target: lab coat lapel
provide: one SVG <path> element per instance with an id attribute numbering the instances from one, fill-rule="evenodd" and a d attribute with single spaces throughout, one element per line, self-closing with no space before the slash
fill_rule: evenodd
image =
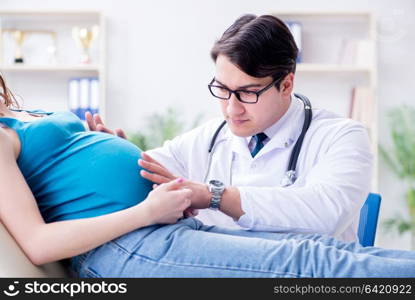
<path id="1" fill-rule="evenodd" d="M 248 147 L 248 144 L 246 138 L 236 136 L 232 134 L 230 130 L 229 129 L 227 133 L 230 141 L 230 148 L 231 152 L 232 152 L 252 160 L 252 157 Z"/>

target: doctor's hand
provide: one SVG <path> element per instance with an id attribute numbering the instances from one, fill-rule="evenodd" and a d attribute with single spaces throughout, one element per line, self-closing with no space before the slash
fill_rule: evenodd
<path id="1" fill-rule="evenodd" d="M 150 156 L 144 152 L 141 152 L 142 159 L 139 159 L 138 163 L 141 167 L 145 169 L 140 171 L 140 175 L 144 178 L 151 181 L 156 184 L 154 186 L 168 182 L 170 182 L 177 179 L 177 177 L 168 171 L 165 167 Z M 203 209 L 209 207 L 211 195 L 206 184 L 196 182 L 192 181 L 186 180 L 184 184 L 186 188 L 190 189 L 192 191 L 191 200 L 191 205 L 185 212 L 185 216 L 188 217 L 196 216 L 198 213 L 198 209 Z"/>
<path id="2" fill-rule="evenodd" d="M 161 164 L 150 156 L 144 152 L 141 153 L 142 159 L 138 159 L 138 164 L 145 170 L 141 170 L 140 175 L 144 178 L 151 181 L 156 184 L 160 184 L 168 182 L 177 178 L 178 177 L 171 173 Z"/>
<path id="3" fill-rule="evenodd" d="M 155 183 L 152 188 L 156 189 L 159 184 L 170 182 L 178 177 L 173 175 L 162 165 L 144 152 L 142 152 L 142 159 L 139 159 L 138 164 L 142 167 L 149 171 L 142 170 L 140 173 L 141 176 Z M 184 217 L 193 217 L 198 214 L 198 210 L 190 207 L 183 211 Z"/>
<path id="4" fill-rule="evenodd" d="M 128 139 L 126 135 L 122 129 L 116 129 L 113 131 L 106 127 L 105 126 L 99 114 L 94 114 L 93 116 L 90 112 L 86 112 L 85 114 L 85 118 L 87 122 L 89 130 L 92 131 L 98 131 L 108 133 L 114 135 L 115 135 L 124 139 Z"/>
<path id="5" fill-rule="evenodd" d="M 190 198 L 192 193 L 193 192 L 185 187 L 185 182 L 182 178 L 158 186 L 150 192 L 146 199 L 140 204 L 146 209 L 150 224 L 172 224 L 177 222 L 184 215 L 184 211 L 190 206 L 191 202 Z"/>

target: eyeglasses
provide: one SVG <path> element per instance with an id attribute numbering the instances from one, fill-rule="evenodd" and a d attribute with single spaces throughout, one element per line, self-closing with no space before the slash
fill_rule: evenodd
<path id="1" fill-rule="evenodd" d="M 237 90 L 232 90 L 222 85 L 212 84 L 216 81 L 214 77 L 208 86 L 208 87 L 212 95 L 217 98 L 223 100 L 229 100 L 233 92 L 236 97 L 240 102 L 244 103 L 253 104 L 257 103 L 260 95 L 269 89 L 284 77 L 280 77 L 266 86 L 262 89 L 258 91 L 250 91 L 241 89 Z"/>

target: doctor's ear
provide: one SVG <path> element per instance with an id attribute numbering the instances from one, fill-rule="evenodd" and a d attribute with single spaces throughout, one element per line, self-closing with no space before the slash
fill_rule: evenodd
<path id="1" fill-rule="evenodd" d="M 280 92 L 284 94 L 291 95 L 293 88 L 294 75 L 295 74 L 291 73 L 284 78 L 280 85 Z"/>

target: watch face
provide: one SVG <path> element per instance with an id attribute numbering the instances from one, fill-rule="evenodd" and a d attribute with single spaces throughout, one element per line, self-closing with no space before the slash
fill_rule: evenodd
<path id="1" fill-rule="evenodd" d="M 212 185 L 216 187 L 222 187 L 224 185 L 221 181 L 217 180 L 211 180 L 209 183 Z"/>

